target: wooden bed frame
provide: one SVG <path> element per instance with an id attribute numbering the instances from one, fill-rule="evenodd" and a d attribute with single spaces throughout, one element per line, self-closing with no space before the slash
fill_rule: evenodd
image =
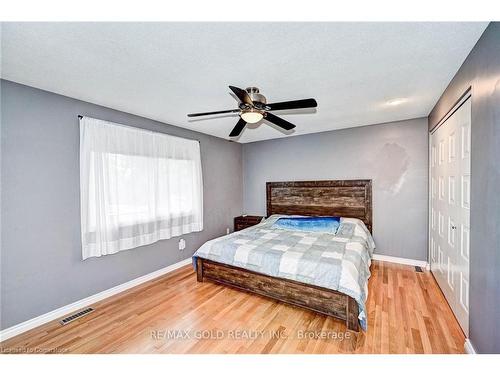
<path id="1" fill-rule="evenodd" d="M 329 289 L 277 277 L 273 277 L 237 267 L 216 262 L 201 258 L 197 258 L 197 280 L 201 283 L 205 279 L 261 295 L 337 318 L 346 322 L 347 328 L 359 332 L 358 306 L 355 300 L 345 294 Z M 334 216 L 351 217 L 361 219 L 372 232 L 372 197 L 371 180 L 328 180 L 320 181 L 266 182 L 267 202 L 267 217 L 274 214 L 297 215 Z"/>

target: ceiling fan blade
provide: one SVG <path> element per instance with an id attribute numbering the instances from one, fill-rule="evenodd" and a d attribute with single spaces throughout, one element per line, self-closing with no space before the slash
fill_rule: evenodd
<path id="1" fill-rule="evenodd" d="M 273 113 L 266 112 L 265 115 L 265 119 L 270 122 L 286 130 L 290 130 L 296 127 L 295 125 L 279 117 L 272 114 Z"/>
<path id="2" fill-rule="evenodd" d="M 228 86 L 239 99 L 242 103 L 248 104 L 252 106 L 253 106 L 253 102 L 250 97 L 246 91 L 240 88 L 232 86 Z"/>
<path id="3" fill-rule="evenodd" d="M 239 136 L 246 125 L 246 122 L 242 119 L 240 117 L 240 119 L 229 135 L 229 137 L 235 137 Z"/>
<path id="4" fill-rule="evenodd" d="M 233 109 L 231 110 L 227 110 L 211 112 L 199 113 L 194 113 L 186 115 L 189 117 L 196 117 L 201 116 L 218 114 L 229 113 L 235 113 L 241 111 L 238 109 Z"/>
<path id="5" fill-rule="evenodd" d="M 280 102 L 276 103 L 266 104 L 266 109 L 271 111 L 278 110 L 296 109 L 307 108 L 313 108 L 317 107 L 317 103 L 315 99 L 309 98 L 311 99 L 306 99 L 290 101 Z"/>

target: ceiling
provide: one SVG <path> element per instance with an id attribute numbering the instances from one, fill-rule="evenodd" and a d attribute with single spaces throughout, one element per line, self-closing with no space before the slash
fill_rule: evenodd
<path id="1" fill-rule="evenodd" d="M 304 134 L 426 116 L 430 111 L 486 27 L 488 23 L 2 23 L 2 78 L 227 139 L 238 119 L 237 115 L 188 120 L 186 113 L 237 108 L 237 101 L 230 95 L 229 84 L 240 87 L 257 86 L 270 102 L 314 97 L 318 103 L 317 110 L 283 111 L 274 113 L 298 125 L 292 135 Z M 289 136 L 263 122 L 247 128 L 237 141 L 242 143 Z M 398 105 L 389 105 L 388 101 L 400 98 L 406 99 Z"/>

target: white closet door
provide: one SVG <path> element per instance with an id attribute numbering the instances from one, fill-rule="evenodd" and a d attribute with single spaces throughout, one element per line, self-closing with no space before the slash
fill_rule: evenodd
<path id="1" fill-rule="evenodd" d="M 431 269 L 437 281 L 464 331 L 468 336 L 469 282 L 469 239 L 470 217 L 470 148 L 471 102 L 470 97 L 431 135 L 430 152 L 431 185 L 430 224 L 430 257 Z"/>

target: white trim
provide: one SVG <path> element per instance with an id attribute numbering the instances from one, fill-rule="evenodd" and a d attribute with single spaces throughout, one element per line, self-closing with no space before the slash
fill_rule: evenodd
<path id="1" fill-rule="evenodd" d="M 476 354 L 476 352 L 473 346 L 472 345 L 471 341 L 468 339 L 466 339 L 464 345 L 464 347 L 466 354 Z"/>
<path id="2" fill-rule="evenodd" d="M 418 266 L 423 268 L 428 269 L 429 266 L 427 261 L 416 260 L 412 259 L 396 257 L 379 254 L 373 254 L 373 255 L 372 259 L 375 260 L 388 262 L 407 265 L 414 266 Z"/>
<path id="3" fill-rule="evenodd" d="M 69 314 L 75 311 L 134 287 L 141 284 L 166 274 L 191 263 L 191 257 L 140 277 L 129 281 L 106 290 L 57 309 L 0 331 L 0 342 L 15 336 L 49 322 Z"/>
<path id="4" fill-rule="evenodd" d="M 432 226 L 431 222 L 432 218 L 431 219 L 432 205 L 432 135 L 429 131 L 428 140 L 428 192 L 427 196 L 428 200 L 428 225 L 427 252 L 428 268 L 429 272 L 431 269 L 432 258 L 431 249 L 431 238 Z"/>

